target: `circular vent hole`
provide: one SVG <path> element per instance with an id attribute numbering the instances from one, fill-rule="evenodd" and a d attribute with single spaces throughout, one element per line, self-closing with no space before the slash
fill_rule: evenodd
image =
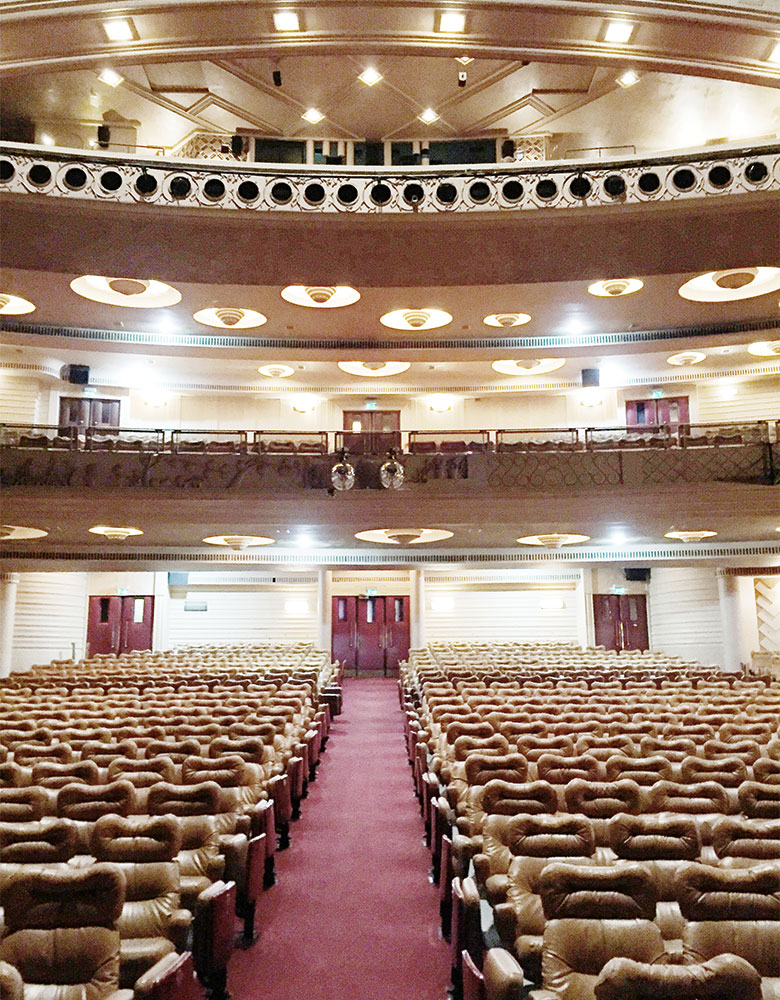
<path id="1" fill-rule="evenodd" d="M 405 186 L 403 194 L 404 199 L 408 204 L 417 205 L 423 201 L 425 194 L 423 187 L 417 183 L 410 183 Z"/>
<path id="2" fill-rule="evenodd" d="M 386 183 L 376 183 L 371 190 L 371 197 L 375 204 L 380 205 L 384 205 L 388 203 L 393 195 L 391 189 Z"/>
<path id="3" fill-rule="evenodd" d="M 225 193 L 225 186 L 222 180 L 218 178 L 209 178 L 205 183 L 203 189 L 205 196 L 214 201 L 221 199 Z"/>
<path id="4" fill-rule="evenodd" d="M 187 197 L 190 193 L 192 185 L 188 177 L 182 176 L 177 176 L 171 180 L 169 189 L 172 197 L 176 199 L 182 199 Z"/>
<path id="5" fill-rule="evenodd" d="M 760 161 L 755 161 L 747 166 L 745 170 L 745 177 L 750 183 L 757 184 L 762 182 L 768 177 L 768 169 L 764 163 Z"/>
<path id="6" fill-rule="evenodd" d="M 349 183 L 340 185 L 337 191 L 337 199 L 341 204 L 350 205 L 355 203 L 358 197 L 358 191 L 355 185 Z"/>
<path id="7" fill-rule="evenodd" d="M 476 181 L 470 185 L 469 194 L 471 200 L 477 203 L 484 203 L 490 198 L 491 192 L 490 186 L 485 181 Z"/>
<path id="8" fill-rule="evenodd" d="M 109 170 L 103 172 L 100 177 L 100 182 L 101 186 L 104 190 L 113 192 L 118 190 L 122 185 L 122 177 L 117 171 Z"/>
<path id="9" fill-rule="evenodd" d="M 545 179 L 540 181 L 539 181 L 536 187 L 536 193 L 539 198 L 543 200 L 548 201 L 554 198 L 558 192 L 557 184 L 552 179 Z"/>
<path id="10" fill-rule="evenodd" d="M 325 190 L 322 184 L 314 182 L 307 185 L 304 189 L 304 197 L 307 202 L 311 204 L 319 204 L 323 202 L 325 198 Z"/>
<path id="11" fill-rule="evenodd" d="M 450 204 L 454 203 L 457 197 L 457 189 L 453 184 L 445 182 L 438 186 L 436 194 L 438 200 L 444 204 Z"/>
<path id="12" fill-rule="evenodd" d="M 136 190 L 143 196 L 148 196 L 152 194 L 157 190 L 158 184 L 157 180 L 153 175 L 146 173 L 142 173 L 137 177 L 135 184 Z"/>
<path id="13" fill-rule="evenodd" d="M 570 185 L 570 191 L 573 196 L 577 198 L 586 198 L 591 190 L 591 182 L 586 177 L 579 175 L 573 179 Z"/>
<path id="14" fill-rule="evenodd" d="M 638 184 L 641 191 L 646 194 L 651 194 L 656 192 L 660 186 L 660 181 L 658 175 L 654 172 L 646 172 L 639 177 Z"/>
<path id="15" fill-rule="evenodd" d="M 0 160 L 0 181 L 8 181 L 15 175 L 15 168 L 11 162 L 7 160 Z"/>
<path id="16" fill-rule="evenodd" d="M 38 186 L 42 186 L 48 183 L 51 178 L 51 171 L 49 167 L 43 164 L 35 164 L 30 169 L 28 175 L 29 180 L 34 184 Z"/>
<path id="17" fill-rule="evenodd" d="M 270 193 L 271 199 L 278 204 L 287 204 L 292 198 L 293 193 L 291 185 L 286 182 L 276 182 L 271 186 Z M 239 196 L 247 200 L 241 190 L 239 186 Z"/>
<path id="18" fill-rule="evenodd" d="M 614 174 L 607 177 L 604 182 L 604 189 L 607 195 L 613 198 L 621 197 L 626 193 L 626 183 L 623 177 L 619 175 Z"/>
<path id="19" fill-rule="evenodd" d="M 682 168 L 674 172 L 673 179 L 674 186 L 680 191 L 688 191 L 693 187 L 697 178 L 691 169 L 686 168 Z"/>
<path id="20" fill-rule="evenodd" d="M 258 186 L 255 182 L 246 180 L 242 182 L 238 187 L 237 192 L 238 196 L 242 201 L 249 202 L 253 201 L 259 197 L 259 190 Z"/>
<path id="21" fill-rule="evenodd" d="M 518 201 L 523 197 L 524 191 L 523 185 L 518 181 L 512 180 L 505 183 L 502 188 L 502 194 L 505 199 L 509 201 Z"/>
<path id="22" fill-rule="evenodd" d="M 87 174 L 85 170 L 79 167 L 69 167 L 64 174 L 64 182 L 67 187 L 73 190 L 78 190 L 84 187 L 87 181 Z"/>
<path id="23" fill-rule="evenodd" d="M 710 169 L 708 176 L 710 183 L 716 187 L 722 188 L 728 185 L 732 179 L 732 175 L 730 169 L 724 165 L 718 165 Z"/>

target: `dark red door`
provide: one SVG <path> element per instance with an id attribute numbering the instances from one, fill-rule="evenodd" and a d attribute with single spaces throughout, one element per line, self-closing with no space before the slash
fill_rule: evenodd
<path id="1" fill-rule="evenodd" d="M 609 649 L 619 650 L 628 649 L 645 650 L 649 648 L 649 638 L 647 618 L 646 596 L 639 594 L 618 595 L 614 594 L 593 594 L 595 643 Z"/>
<path id="2" fill-rule="evenodd" d="M 689 397 L 683 397 L 666 397 L 637 400 L 626 400 L 625 406 L 627 426 L 653 426 L 663 424 L 675 425 L 681 423 L 689 423 Z"/>
<path id="3" fill-rule="evenodd" d="M 357 597 L 348 596 L 334 596 L 333 600 L 332 617 L 332 655 L 333 659 L 341 662 L 347 670 L 356 670 L 357 635 L 356 608 Z"/>
<path id="4" fill-rule="evenodd" d="M 87 656 L 119 652 L 122 609 L 122 598 L 118 596 L 91 596 L 89 600 L 87 641 Z"/>
<path id="5" fill-rule="evenodd" d="M 407 659 L 409 653 L 410 637 L 409 608 L 409 597 L 393 597 L 387 596 L 385 600 L 385 665 L 387 673 L 397 672 L 400 661 Z"/>
<path id="6" fill-rule="evenodd" d="M 384 674 L 385 670 L 385 599 L 380 597 L 357 597 L 357 668 L 359 673 Z"/>
<path id="7" fill-rule="evenodd" d="M 154 596 L 132 597 L 121 597 L 122 603 L 120 642 L 119 652 L 127 652 L 135 650 L 148 650 L 152 648 Z"/>

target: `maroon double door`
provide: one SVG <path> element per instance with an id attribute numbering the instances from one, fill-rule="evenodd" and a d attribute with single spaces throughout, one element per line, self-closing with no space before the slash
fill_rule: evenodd
<path id="1" fill-rule="evenodd" d="M 379 596 L 335 596 L 333 600 L 332 623 L 332 657 L 343 664 L 346 670 L 357 675 L 389 676 L 397 672 L 399 662 L 408 657 L 410 638 L 409 611 L 409 597 Z"/>
<path id="2" fill-rule="evenodd" d="M 89 600 L 87 642 L 87 655 L 128 652 L 135 650 L 146 650 L 152 648 L 154 596 L 116 596 L 91 596 Z"/>
<path id="3" fill-rule="evenodd" d="M 593 594 L 595 643 L 608 649 L 621 650 L 647 650 L 649 646 L 649 639 L 646 600 L 646 596 L 641 594 Z"/>

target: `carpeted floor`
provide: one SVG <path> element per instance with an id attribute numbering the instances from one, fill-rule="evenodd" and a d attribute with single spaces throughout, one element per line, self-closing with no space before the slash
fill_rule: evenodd
<path id="1" fill-rule="evenodd" d="M 258 909 L 259 941 L 248 951 L 235 953 L 229 968 L 229 987 L 235 1000 L 444 1000 L 449 974 L 449 951 L 439 934 L 437 889 L 429 882 L 430 852 L 422 845 L 423 828 L 404 748 L 396 680 L 345 680 L 344 711 L 333 723 L 329 744 L 302 810 L 302 818 L 292 826 L 292 847 L 277 855 L 278 884 L 265 893 Z"/>

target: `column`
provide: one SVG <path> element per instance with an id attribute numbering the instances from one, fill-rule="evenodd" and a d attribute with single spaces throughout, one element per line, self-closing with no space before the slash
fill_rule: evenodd
<path id="1" fill-rule="evenodd" d="M 317 648 L 326 651 L 330 651 L 332 647 L 332 571 L 325 568 L 319 568 L 317 586 Z"/>
<path id="2" fill-rule="evenodd" d="M 580 569 L 580 579 L 577 584 L 575 595 L 576 605 L 577 633 L 577 642 L 584 647 L 595 645 L 594 632 L 593 607 L 593 587 L 592 568 L 586 565 Z"/>
<path id="3" fill-rule="evenodd" d="M 424 569 L 411 569 L 410 574 L 410 589 L 411 593 L 410 604 L 410 648 L 419 649 L 425 645 L 425 596 Z"/>
<path id="4" fill-rule="evenodd" d="M 719 570 L 717 576 L 718 589 L 723 636 L 724 662 L 724 669 L 729 672 L 736 672 L 750 664 L 752 651 L 758 649 L 758 633 L 753 580 L 753 576 L 738 576 L 723 570 Z"/>
<path id="5" fill-rule="evenodd" d="M 170 595 L 167 571 L 155 571 L 154 576 L 154 614 L 152 647 L 154 651 L 163 651 L 169 649 L 169 623 Z"/>
<path id="6" fill-rule="evenodd" d="M 20 575 L 17 573 L 5 572 L 0 574 L 0 677 L 7 677 L 11 672 L 12 654 L 17 592 Z"/>

